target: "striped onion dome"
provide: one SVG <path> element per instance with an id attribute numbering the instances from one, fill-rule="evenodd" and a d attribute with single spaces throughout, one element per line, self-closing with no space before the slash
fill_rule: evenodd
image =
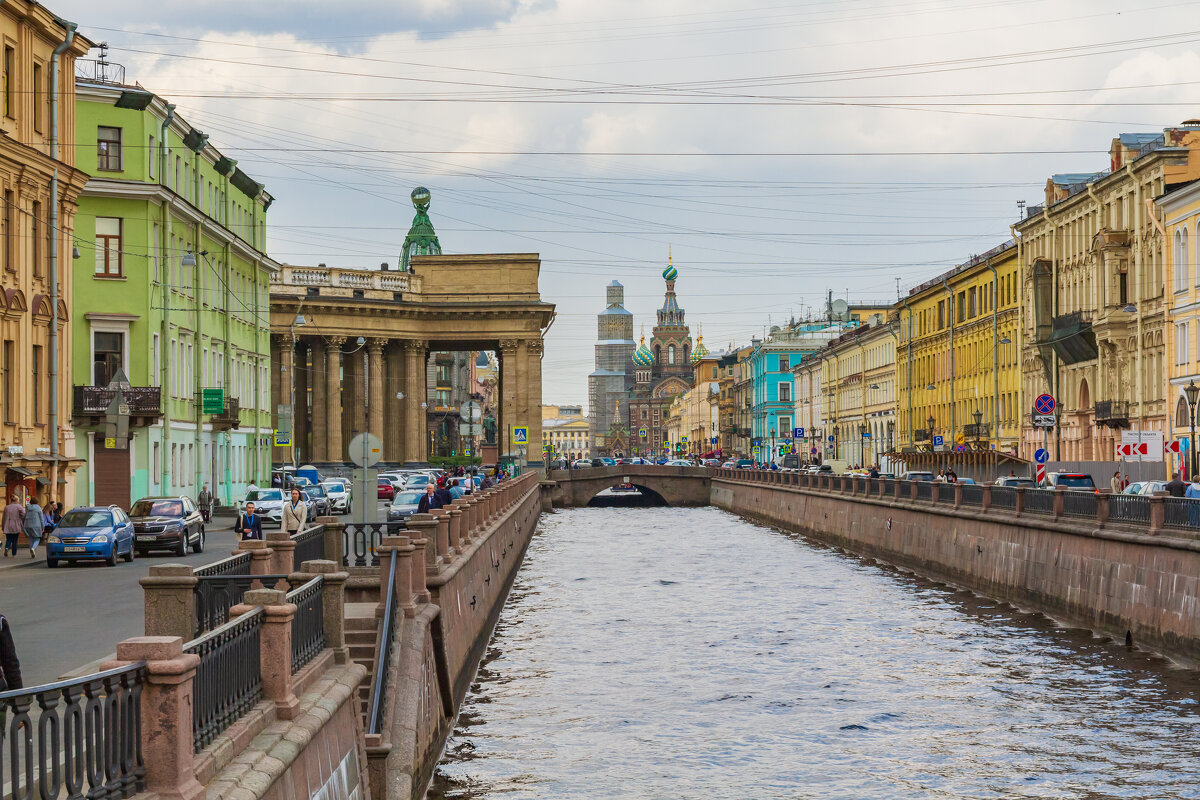
<path id="1" fill-rule="evenodd" d="M 644 335 L 641 336 L 640 345 L 633 355 L 632 359 L 635 365 L 643 367 L 649 367 L 653 366 L 654 360 L 654 356 L 652 352 L 646 345 Z"/>
<path id="2" fill-rule="evenodd" d="M 691 364 L 694 365 L 698 363 L 701 359 L 707 356 L 709 352 L 703 343 L 703 335 L 698 336 L 696 345 L 691 355 Z"/>

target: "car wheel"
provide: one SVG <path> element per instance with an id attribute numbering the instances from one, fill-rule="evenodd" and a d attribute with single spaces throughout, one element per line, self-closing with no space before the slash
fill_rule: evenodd
<path id="1" fill-rule="evenodd" d="M 106 558 L 104 563 L 109 567 L 115 567 L 117 564 L 117 543 L 114 541 L 108 557 Z"/>
<path id="2" fill-rule="evenodd" d="M 174 553 L 175 554 L 182 557 L 187 555 L 188 546 L 186 530 L 185 532 L 181 532 L 179 540 L 175 548 Z"/>
<path id="3" fill-rule="evenodd" d="M 202 553 L 204 549 L 205 539 L 205 532 L 203 527 L 201 527 L 196 541 L 192 547 L 192 551 L 197 554 Z"/>
<path id="4" fill-rule="evenodd" d="M 131 540 L 128 552 L 124 557 L 126 563 L 131 563 L 135 560 L 136 552 L 136 548 L 135 548 L 132 540 Z"/>
<path id="5" fill-rule="evenodd" d="M 46 560 L 46 564 L 48 568 L 53 569 L 58 566 L 58 559 L 48 558 Z"/>

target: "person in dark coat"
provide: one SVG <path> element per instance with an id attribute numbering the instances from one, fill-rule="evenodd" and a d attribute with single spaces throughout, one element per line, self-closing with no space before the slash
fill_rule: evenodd
<path id="1" fill-rule="evenodd" d="M 6 618 L 0 614 L 0 692 L 22 689 L 23 685 L 19 662 L 11 631 L 11 627 Z"/>
<path id="2" fill-rule="evenodd" d="M 255 513 L 255 506 L 253 502 L 246 502 L 244 514 L 240 515 L 235 525 L 235 532 L 240 533 L 243 539 L 256 540 L 263 540 L 262 521 L 261 517 Z"/>
<path id="3" fill-rule="evenodd" d="M 1184 497 L 1187 489 L 1187 483 L 1182 480 L 1177 474 L 1173 479 L 1166 484 L 1165 488 L 1171 497 Z"/>
<path id="4" fill-rule="evenodd" d="M 426 484 L 426 492 L 420 499 L 418 503 L 417 513 L 429 513 L 431 510 L 441 508 L 442 504 L 432 483 Z"/>
<path id="5" fill-rule="evenodd" d="M 449 506 L 453 503 L 454 498 L 448 487 L 448 482 L 442 485 L 436 490 L 435 495 L 438 499 L 441 507 Z"/>

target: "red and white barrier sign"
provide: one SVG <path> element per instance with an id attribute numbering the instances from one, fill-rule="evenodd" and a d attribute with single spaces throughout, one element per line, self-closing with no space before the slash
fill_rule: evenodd
<path id="1" fill-rule="evenodd" d="M 1172 440 L 1164 445 L 1166 452 L 1174 454 L 1182 454 L 1183 450 L 1182 440 Z"/>
<path id="2" fill-rule="evenodd" d="M 1045 478 L 1045 464 L 1035 464 L 1035 478 L 1036 482 L 1040 483 L 1044 482 Z"/>

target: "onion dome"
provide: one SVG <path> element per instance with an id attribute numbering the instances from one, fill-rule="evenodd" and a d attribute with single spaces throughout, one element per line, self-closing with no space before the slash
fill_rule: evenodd
<path id="1" fill-rule="evenodd" d="M 695 348 L 692 352 L 691 357 L 691 364 L 695 365 L 702 359 L 707 356 L 709 352 L 703 343 L 703 336 L 699 334 Z"/>
<path id="2" fill-rule="evenodd" d="M 673 261 L 669 247 L 668 266 L 661 274 L 665 281 L 673 281 L 677 278 L 678 272 L 673 266 Z"/>
<path id="3" fill-rule="evenodd" d="M 632 360 L 636 366 L 645 367 L 651 367 L 654 363 L 654 356 L 651 350 L 647 346 L 645 342 L 645 338 L 643 333 L 640 345 L 633 355 Z"/>

